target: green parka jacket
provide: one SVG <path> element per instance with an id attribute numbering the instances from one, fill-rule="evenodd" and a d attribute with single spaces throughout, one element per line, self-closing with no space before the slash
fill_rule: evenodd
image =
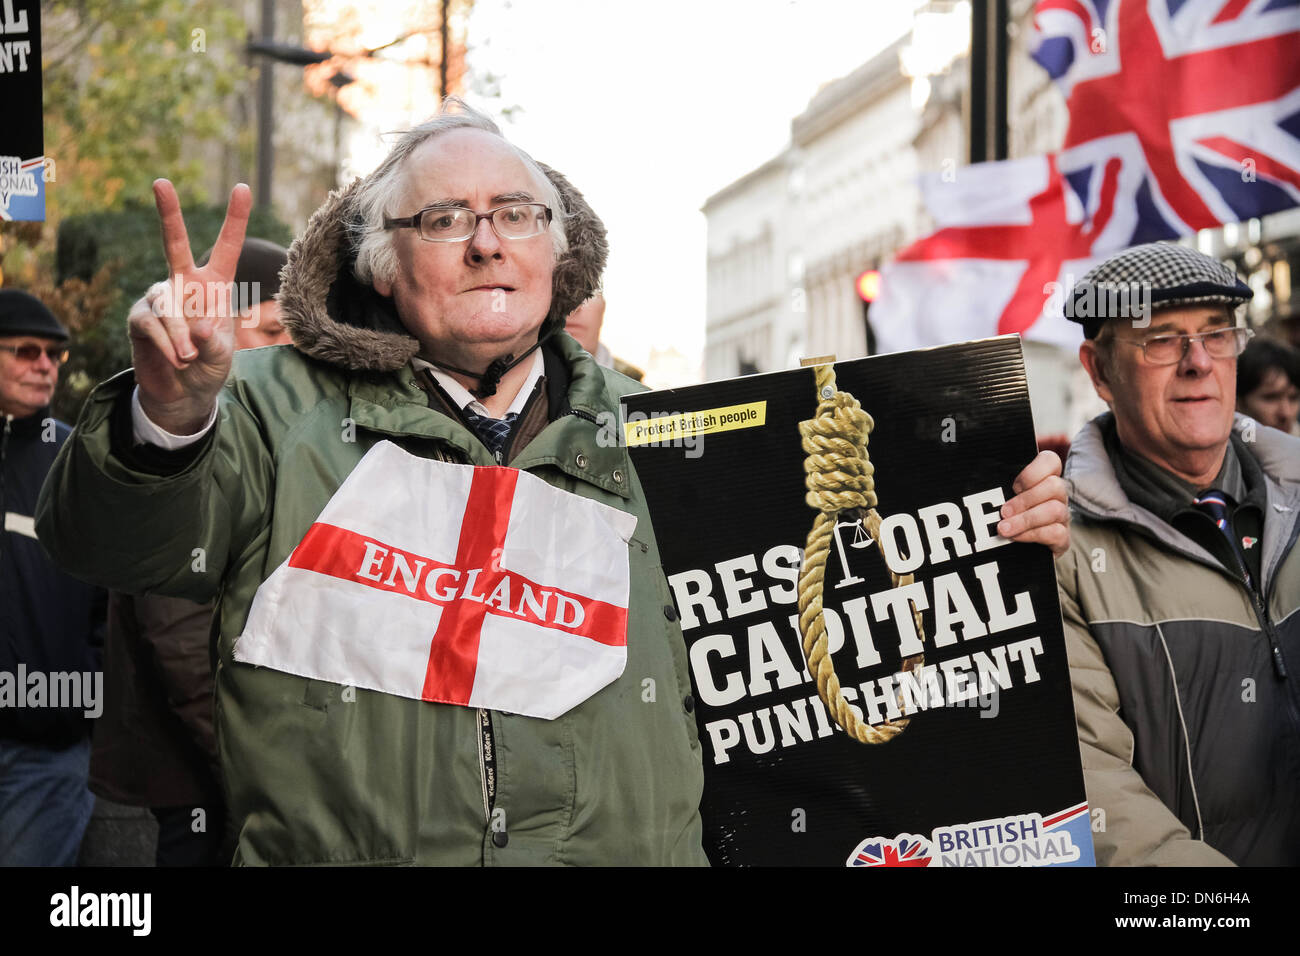
<path id="1" fill-rule="evenodd" d="M 684 645 L 638 479 L 624 448 L 601 439 L 602 413 L 616 412 L 619 396 L 641 386 L 599 366 L 566 334 L 555 336 L 546 364 L 568 383 L 551 402 L 549 421 L 509 462 L 564 490 L 622 509 L 638 517 L 630 551 L 627 665 L 622 677 L 555 721 L 420 701 L 298 677 L 233 661 L 232 652 L 258 586 L 287 558 L 331 496 L 374 443 L 387 439 L 414 455 L 491 466 L 495 460 L 463 423 L 421 388 L 407 362 L 415 347 L 383 300 L 351 278 L 346 231 L 350 191 L 330 197 L 292 249 L 280 298 L 295 344 L 241 352 L 220 401 L 217 427 L 181 464 L 154 465 L 120 453 L 133 378 L 126 372 L 96 389 L 44 488 L 37 516 L 39 537 L 63 568 L 109 587 L 205 600 L 216 596 L 216 723 L 228 802 L 238 837 L 236 864 L 704 864 L 699 813 L 702 773 Z M 569 252 L 557 268 L 551 322 L 591 291 L 574 256 L 603 257 L 603 228 L 564 179 L 549 171 L 573 212 Z"/>

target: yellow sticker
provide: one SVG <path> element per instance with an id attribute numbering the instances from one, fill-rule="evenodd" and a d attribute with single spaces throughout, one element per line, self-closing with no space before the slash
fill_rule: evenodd
<path id="1" fill-rule="evenodd" d="M 765 425 L 766 400 L 756 402 L 627 421 L 624 426 L 625 430 L 626 444 L 630 446 L 667 443 L 681 438 Z"/>

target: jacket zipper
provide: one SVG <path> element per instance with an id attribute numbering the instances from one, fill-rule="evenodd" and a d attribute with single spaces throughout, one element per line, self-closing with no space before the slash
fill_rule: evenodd
<path id="1" fill-rule="evenodd" d="M 1270 655 L 1276 678 L 1287 683 L 1283 691 L 1293 726 L 1300 727 L 1300 707 L 1297 703 L 1297 683 L 1287 680 L 1288 673 L 1276 629 L 1268 613 L 1267 598 L 1262 589 L 1262 578 L 1265 570 L 1262 560 L 1260 569 L 1261 581 L 1259 590 L 1251 586 L 1249 573 L 1240 554 L 1232 547 L 1234 558 L 1242 576 L 1242 581 L 1251 597 L 1252 608 L 1270 647 Z M 1238 533 L 1229 518 L 1229 526 L 1234 536 Z M 1192 790 L 1195 796 L 1194 781 Z"/>
<path id="2" fill-rule="evenodd" d="M 1269 616 L 1262 591 L 1262 580 L 1258 589 L 1253 584 L 1241 556 L 1234 545 L 1232 549 L 1234 560 L 1241 575 L 1241 580 L 1251 597 L 1252 606 L 1264 634 L 1270 645 L 1270 655 L 1276 676 L 1280 679 L 1286 679 L 1288 674 L 1276 630 Z M 1229 520 L 1229 525 L 1232 535 L 1236 535 L 1236 528 Z M 1262 577 L 1264 569 L 1261 565 L 1260 573 Z"/>
<path id="3" fill-rule="evenodd" d="M 485 825 L 490 825 L 496 790 L 496 758 L 495 743 L 490 712 L 483 708 L 477 708 L 478 722 L 478 750 L 485 821 Z"/>
<path id="4" fill-rule="evenodd" d="M 1280 679 L 1286 679 L 1288 674 L 1277 633 L 1275 627 L 1268 614 L 1267 607 L 1261 595 L 1252 589 L 1253 606 L 1258 620 L 1270 644 L 1271 654 L 1276 675 Z"/>
<path id="5" fill-rule="evenodd" d="M 485 825 L 490 826 L 496 791 L 496 748 L 490 712 L 484 708 L 477 708 L 476 745 L 480 769 L 480 779 Z M 441 395 L 447 407 L 453 409 L 457 408 L 427 369 L 423 373 L 436 394 Z M 449 455 L 439 453 L 439 459 L 461 464 L 465 463 L 464 455 L 460 453 Z M 468 425 L 462 416 L 457 419 L 468 429 Z M 430 394 L 430 407 L 433 407 L 434 394 Z M 525 407 L 525 411 L 532 400 L 531 396 Z M 513 439 L 513 429 L 507 447 Z M 503 455 L 497 458 L 499 464 Z"/>

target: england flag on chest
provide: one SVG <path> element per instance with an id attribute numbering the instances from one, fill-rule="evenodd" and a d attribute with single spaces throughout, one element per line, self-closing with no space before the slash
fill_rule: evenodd
<path id="1" fill-rule="evenodd" d="M 493 709 L 549 719 L 563 714 L 618 678 L 626 665 L 629 586 L 628 542 L 637 522 L 634 515 L 553 487 L 532 474 L 505 467 L 475 467 L 417 458 L 382 440 L 363 457 L 289 556 L 259 588 L 234 653 L 235 660 L 293 674 L 433 702 Z"/>

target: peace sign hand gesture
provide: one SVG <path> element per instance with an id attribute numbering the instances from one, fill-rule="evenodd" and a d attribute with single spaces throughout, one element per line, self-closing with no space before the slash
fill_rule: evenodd
<path id="1" fill-rule="evenodd" d="M 143 298 L 134 303 L 127 320 L 141 407 L 149 419 L 164 430 L 181 436 L 199 432 L 210 417 L 220 391 L 229 375 L 233 353 L 234 309 L 231 289 L 252 204 L 250 188 L 240 183 L 232 190 L 223 226 L 207 265 L 195 267 L 181 209 L 173 184 L 161 178 L 152 184 L 169 268 L 169 280 L 155 284 Z"/>

